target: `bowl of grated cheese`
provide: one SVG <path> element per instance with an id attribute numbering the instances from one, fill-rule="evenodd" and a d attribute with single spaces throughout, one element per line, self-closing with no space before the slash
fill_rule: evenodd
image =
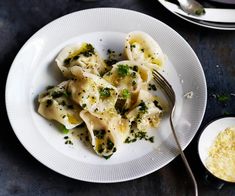
<path id="1" fill-rule="evenodd" d="M 200 159 L 202 163 L 210 175 L 214 177 L 214 181 L 218 180 L 222 182 L 217 182 L 217 185 L 214 185 L 218 188 L 222 188 L 223 183 L 227 182 L 231 183 L 235 183 L 235 116 L 228 116 L 226 117 L 219 118 L 209 123 L 204 129 L 201 134 L 199 138 L 198 145 L 198 151 Z"/>

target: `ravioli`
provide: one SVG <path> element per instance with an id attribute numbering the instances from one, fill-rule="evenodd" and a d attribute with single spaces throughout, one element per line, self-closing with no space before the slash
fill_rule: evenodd
<path id="1" fill-rule="evenodd" d="M 142 63 L 142 64 L 131 61 L 121 61 L 112 66 L 114 67 L 111 70 L 102 77 L 117 88 L 119 93 L 118 100 L 118 105 L 122 105 L 121 106 L 117 106 L 126 110 L 126 109 L 130 108 L 132 104 L 136 101 L 136 98 L 138 93 L 141 88 L 145 88 L 147 87 L 147 83 L 152 79 L 152 74 L 150 69 Z"/>
<path id="2" fill-rule="evenodd" d="M 165 56 L 157 42 L 149 35 L 143 32 L 137 31 L 133 31 L 128 34 L 126 38 L 125 45 L 125 53 L 128 59 L 133 61 L 142 62 L 147 62 L 149 67 L 152 68 L 162 68 L 165 62 Z"/>
<path id="3" fill-rule="evenodd" d="M 144 90 L 140 90 L 140 92 L 137 101 L 131 110 L 126 114 L 126 118 L 128 119 L 132 126 L 136 126 L 136 128 L 140 131 L 145 131 L 153 127 L 158 127 L 159 123 L 160 123 L 162 111 L 161 107 L 154 102 L 155 100 L 154 96 L 152 96 L 149 92 Z"/>
<path id="4" fill-rule="evenodd" d="M 80 43 L 82 44 L 71 45 L 64 48 L 55 59 L 56 62 L 63 75 L 67 78 L 72 78 L 71 71 L 70 72 L 71 67 L 77 66 L 81 67 L 84 71 L 95 74 L 96 75 L 101 75 L 106 72 L 107 67 L 106 65 L 93 46 L 89 43 Z"/>
<path id="5" fill-rule="evenodd" d="M 151 84 L 153 77 L 152 71 L 157 68 L 161 68 L 164 64 L 164 55 L 161 49 L 155 40 L 145 33 L 136 31 L 128 34 L 124 43 L 125 47 L 124 51 L 126 55 L 119 54 L 119 59 L 124 57 L 127 59 L 120 61 L 115 61 L 118 59 L 113 59 L 115 51 L 108 50 L 110 55 L 108 60 L 103 60 L 94 47 L 89 43 L 82 43 L 66 46 L 58 55 L 55 60 L 59 69 L 62 73 L 65 81 L 51 88 L 40 94 L 38 100 L 39 104 L 38 111 L 41 115 L 47 119 L 56 121 L 62 124 L 68 129 L 72 129 L 81 124 L 85 124 L 89 135 L 89 140 L 96 154 L 107 159 L 111 157 L 120 147 L 124 143 L 128 143 L 143 139 L 147 141 L 154 142 L 153 137 L 149 137 L 147 134 L 148 129 L 159 125 L 163 110 L 161 106 L 162 103 L 160 98 L 152 95 L 151 90 L 157 90 L 155 85 Z"/>
<path id="6" fill-rule="evenodd" d="M 92 113 L 88 111 L 84 110 L 79 114 L 84 121 L 85 122 L 90 134 L 91 142 L 93 148 L 96 153 L 100 156 L 105 157 L 103 158 L 108 158 L 114 154 L 112 153 L 115 153 L 117 149 L 120 145 L 125 140 L 129 133 L 129 124 L 127 120 L 126 119 L 122 119 L 120 115 L 113 113 L 104 113 L 102 114 Z"/>
<path id="7" fill-rule="evenodd" d="M 83 122 L 79 114 L 81 110 L 81 109 L 78 105 L 73 102 L 67 97 L 71 96 L 68 94 L 67 87 L 68 82 L 66 81 L 64 82 L 63 82 L 57 86 L 51 88 L 44 92 L 40 94 L 38 99 L 39 105 L 38 112 L 44 117 L 49 120 L 54 120 L 64 125 L 67 129 L 71 129 L 79 125 Z"/>
<path id="8" fill-rule="evenodd" d="M 75 78 L 69 82 L 68 87 L 69 92 L 71 93 L 71 97 L 73 101 L 80 105 L 82 108 L 87 110 L 91 112 L 101 113 L 106 111 L 113 110 L 117 99 L 118 93 L 117 89 L 105 80 L 104 79 L 100 77 L 90 73 L 84 72 L 78 67 L 74 67 L 72 70 L 73 75 L 77 77 Z"/>

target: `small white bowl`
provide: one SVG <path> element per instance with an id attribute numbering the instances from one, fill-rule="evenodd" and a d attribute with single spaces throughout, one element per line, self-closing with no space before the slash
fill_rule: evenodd
<path id="1" fill-rule="evenodd" d="M 215 177 L 214 182 L 217 178 L 222 183 L 227 183 L 229 182 L 214 176 L 216 175 L 212 174 L 206 166 L 206 160 L 208 156 L 209 149 L 212 145 L 215 140 L 215 139 L 219 133 L 229 127 L 234 127 L 235 125 L 235 116 L 228 116 L 226 117 L 218 118 L 208 124 L 204 129 L 201 134 L 199 138 L 198 145 L 198 149 L 199 157 L 206 170 L 211 174 L 211 176 Z M 228 183 L 233 183 L 234 182 L 230 182 Z M 222 184 L 221 188 L 223 186 Z"/>

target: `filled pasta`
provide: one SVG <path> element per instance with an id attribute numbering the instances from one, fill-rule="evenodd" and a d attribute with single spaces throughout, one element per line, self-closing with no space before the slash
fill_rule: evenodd
<path id="1" fill-rule="evenodd" d="M 72 72 L 76 78 L 70 81 L 68 85 L 68 89 L 71 94 L 71 96 L 72 100 L 81 106 L 82 108 L 87 110 L 93 112 L 99 113 L 111 110 L 113 110 L 117 99 L 118 94 L 117 89 L 105 80 L 102 78 L 90 73 L 84 72 L 78 67 L 74 68 L 73 68 Z"/>
<path id="2" fill-rule="evenodd" d="M 125 140 L 128 135 L 129 131 L 129 124 L 128 120 L 124 119 L 121 118 L 121 116 L 114 113 L 104 114 L 91 113 L 91 112 L 84 110 L 80 113 L 82 119 L 84 120 L 89 131 L 91 139 L 91 143 L 93 148 L 97 154 L 104 157 L 105 158 L 112 156 L 114 152 L 116 152 L 118 146 Z"/>
<path id="3" fill-rule="evenodd" d="M 106 65 L 93 46 L 89 43 L 80 43 L 82 44 L 71 45 L 64 48 L 58 55 L 55 60 L 57 64 L 63 75 L 67 78 L 68 78 L 72 77 L 70 69 L 71 69 L 71 67 L 77 66 L 81 67 L 84 71 L 98 75 L 105 73 L 107 67 Z"/>
<path id="4" fill-rule="evenodd" d="M 155 101 L 156 101 L 154 97 L 148 91 L 144 90 L 140 90 L 137 100 L 133 107 L 126 115 L 126 116 L 130 123 L 134 126 L 136 126 L 137 129 L 141 131 L 145 131 L 149 129 L 150 128 L 155 127 L 155 128 L 159 125 L 161 118 L 162 113 L 162 109 L 161 106 L 157 105 Z"/>
<path id="5" fill-rule="evenodd" d="M 102 77 L 117 88 L 119 93 L 117 107 L 120 109 L 125 110 L 130 108 L 136 101 L 137 96 L 140 89 L 142 88 L 146 88 L 147 87 L 147 83 L 152 79 L 152 74 L 150 69 L 143 63 L 142 64 L 132 61 L 121 61 L 115 64 L 114 63 L 112 70 L 111 70 Z"/>
<path id="6" fill-rule="evenodd" d="M 134 61 L 143 62 L 147 62 L 149 67 L 154 68 L 161 68 L 164 64 L 165 60 L 165 56 L 157 42 L 149 35 L 143 32 L 138 31 L 134 31 L 129 33 L 126 38 L 125 45 L 125 53 L 128 59 Z"/>
<path id="7" fill-rule="evenodd" d="M 63 82 L 57 86 L 53 87 L 52 87 L 46 91 L 40 94 L 38 99 L 39 105 L 38 111 L 41 115 L 50 120 L 54 120 L 64 125 L 67 129 L 71 129 L 79 125 L 83 122 L 81 118 L 80 119 L 80 114 L 81 108 L 67 97 L 71 96 L 68 94 L 67 87 L 68 82 L 66 81 L 67 82 Z"/>
<path id="8" fill-rule="evenodd" d="M 80 43 L 68 46 L 61 50 L 55 60 L 59 68 L 65 79 L 65 81 L 41 93 L 38 98 L 39 105 L 38 109 L 38 113 L 47 119 L 56 121 L 64 125 L 67 130 L 76 130 L 80 127 L 85 126 L 85 131 L 89 136 L 86 140 L 91 144 L 93 149 L 96 154 L 107 159 L 111 157 L 119 148 L 124 143 L 134 142 L 143 138 L 147 141 L 153 142 L 153 136 L 149 137 L 147 133 L 150 128 L 155 128 L 159 125 L 163 111 L 161 106 L 160 99 L 152 94 L 152 90 L 157 90 L 156 86 L 152 84 L 153 80 L 152 69 L 164 66 L 164 55 L 161 49 L 154 39 L 145 33 L 136 31 L 128 34 L 124 43 L 125 48 L 126 59 L 118 60 L 112 59 L 108 61 L 101 58 L 95 48 L 89 43 Z M 124 57 L 125 55 L 119 53 L 118 58 Z M 114 54 L 114 51 L 108 50 L 110 54 Z"/>

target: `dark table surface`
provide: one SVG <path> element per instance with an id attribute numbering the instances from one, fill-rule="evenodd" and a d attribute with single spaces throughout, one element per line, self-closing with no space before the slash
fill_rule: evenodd
<path id="1" fill-rule="evenodd" d="M 8 120 L 5 107 L 4 93 L 7 75 L 12 62 L 15 56 L 24 43 L 38 30 L 46 24 L 59 17 L 72 12 L 95 7 L 114 7 L 125 8 L 138 11 L 154 17 L 162 21 L 174 29 L 187 40 L 198 56 L 201 62 L 206 76 L 208 89 L 208 101 L 205 115 L 201 126 L 197 134 L 194 139 L 185 151 L 194 172 L 199 185 L 199 195 L 224 195 L 228 196 L 235 195 L 235 185 L 228 184 L 224 186 L 222 190 L 217 190 L 205 184 L 203 178 L 203 169 L 200 164 L 197 152 L 197 139 L 204 125 L 212 119 L 220 115 L 235 114 L 235 97 L 230 94 L 235 92 L 235 31 L 225 31 L 213 30 L 193 25 L 176 17 L 161 6 L 157 0 L 142 1 L 140 0 L 102 0 L 98 1 L 86 0 L 81 1 L 77 0 L 56 0 L 52 1 L 40 0 L 0 0 L 0 43 L 1 87 L 2 94 L 1 99 L 1 109 L 0 116 L 2 127 L 0 133 L 0 195 L 100 195 L 149 195 L 177 195 L 181 196 L 188 195 L 192 195 L 192 186 L 179 156 L 169 164 L 158 171 L 144 177 L 126 182 L 111 184 L 100 184 L 84 182 L 68 178 L 52 171 L 40 163 L 27 152 L 18 140 L 13 131 Z M 231 95 L 229 101 L 223 103 L 218 100 L 215 95 Z"/>

